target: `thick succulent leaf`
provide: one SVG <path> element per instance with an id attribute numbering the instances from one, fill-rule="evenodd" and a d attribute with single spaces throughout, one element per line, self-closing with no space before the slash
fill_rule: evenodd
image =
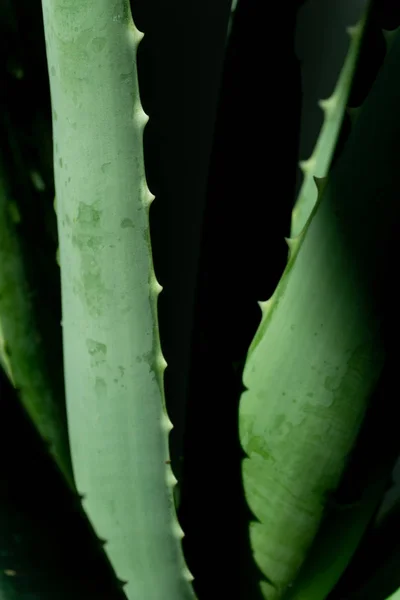
<path id="1" fill-rule="evenodd" d="M 130 600 L 183 600 L 194 596 L 181 548 L 182 533 L 175 514 L 173 488 L 176 482 L 169 463 L 168 435 L 172 426 L 165 409 L 163 383 L 165 365 L 160 346 L 157 315 L 157 299 L 160 289 L 154 274 L 149 233 L 149 208 L 152 197 L 146 182 L 143 159 L 143 132 L 147 119 L 140 102 L 136 64 L 137 48 L 142 36 L 133 23 L 128 1 L 88 0 L 42 0 L 53 112 L 55 176 L 62 288 L 63 330 L 67 408 L 73 465 L 78 491 L 84 496 L 83 505 L 98 536 L 106 541 L 105 549 L 119 579 L 126 582 L 125 593 Z"/>
<path id="2" fill-rule="evenodd" d="M 391 46 L 380 72 L 359 114 L 343 152 L 325 182 L 319 181 L 319 199 L 303 232 L 289 243 L 291 252 L 287 267 L 272 298 L 262 304 L 262 321 L 249 351 L 244 373 L 245 390 L 240 403 L 240 439 L 247 457 L 243 463 L 243 479 L 246 497 L 255 519 L 249 527 L 255 560 L 267 579 L 260 585 L 268 600 L 281 597 L 293 582 L 318 530 L 329 495 L 337 486 L 363 419 L 366 407 L 379 379 L 385 358 L 383 330 L 385 294 L 384 279 L 393 264 L 393 250 L 396 246 L 392 227 L 398 218 L 397 188 L 400 85 L 397 74 L 400 62 L 400 40 L 398 34 Z"/>

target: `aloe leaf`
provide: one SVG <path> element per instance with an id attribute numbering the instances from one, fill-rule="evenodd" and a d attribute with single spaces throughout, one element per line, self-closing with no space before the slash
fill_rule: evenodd
<path id="1" fill-rule="evenodd" d="M 19 214 L 17 206 L 11 195 L 7 180 L 6 170 L 0 155 L 0 362 L 8 377 L 16 389 L 23 405 L 47 445 L 49 451 L 72 489 L 74 488 L 66 425 L 50 379 L 41 337 L 37 326 L 32 299 L 33 291 L 29 285 L 18 230 Z"/>
<path id="2" fill-rule="evenodd" d="M 291 237 L 296 237 L 303 229 L 317 201 L 317 192 L 314 181 L 314 177 L 322 178 L 327 175 L 333 158 L 346 110 L 352 86 L 353 78 L 356 70 L 366 28 L 372 11 L 370 3 L 363 16 L 355 26 L 348 29 L 350 40 L 348 52 L 332 95 L 328 98 L 319 102 L 324 114 L 324 121 L 313 152 L 308 160 L 300 162 L 300 167 L 303 173 L 303 182 L 292 213 L 291 230 Z"/>
<path id="3" fill-rule="evenodd" d="M 325 182 L 319 181 L 319 199 L 302 233 L 289 241 L 290 255 L 288 265 L 272 298 L 262 304 L 262 321 L 249 351 L 244 373 L 245 390 L 241 398 L 239 419 L 240 439 L 247 457 L 243 462 L 243 480 L 246 498 L 256 520 L 250 524 L 250 536 L 255 560 L 265 576 L 260 588 L 267 599 L 281 598 L 295 579 L 321 523 L 330 493 L 336 489 L 362 423 L 366 408 L 380 376 L 385 359 L 385 347 L 383 335 L 385 292 L 384 280 L 393 265 L 391 256 L 395 247 L 392 227 L 398 218 L 397 185 L 397 143 L 400 127 L 399 113 L 400 83 L 397 75 L 400 58 L 400 35 L 392 41 L 380 72 L 359 114 L 343 152 Z"/>
<path id="4" fill-rule="evenodd" d="M 78 490 L 83 496 L 83 506 L 98 536 L 106 541 L 105 549 L 118 578 L 126 583 L 125 592 L 129 600 L 181 600 L 194 597 L 190 574 L 185 564 L 181 547 L 182 532 L 176 518 L 172 491 L 176 482 L 169 463 L 168 435 L 172 427 L 166 412 L 163 385 L 164 361 L 160 346 L 157 315 L 157 299 L 160 289 L 154 274 L 149 229 L 149 208 L 153 197 L 147 186 L 143 160 L 143 133 L 147 118 L 141 106 L 137 79 L 136 54 L 142 35 L 133 24 L 128 0 L 42 0 L 53 114 L 54 158 L 62 290 L 63 336 L 67 407 L 73 467 Z"/>

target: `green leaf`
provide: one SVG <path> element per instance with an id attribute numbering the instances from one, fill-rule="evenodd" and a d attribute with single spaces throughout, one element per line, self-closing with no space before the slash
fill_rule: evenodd
<path id="1" fill-rule="evenodd" d="M 78 490 L 83 496 L 83 506 L 98 536 L 106 542 L 105 549 L 119 579 L 126 583 L 124 591 L 130 600 L 156 599 L 181 600 L 194 597 L 190 574 L 185 564 L 181 547 L 182 532 L 176 518 L 173 491 L 176 482 L 169 463 L 168 435 L 172 426 L 165 409 L 163 375 L 166 366 L 160 347 L 157 313 L 157 298 L 161 289 L 154 274 L 149 233 L 149 208 L 153 197 L 147 186 L 143 160 L 143 133 L 147 119 L 140 102 L 136 64 L 137 48 L 142 36 L 133 23 L 128 2 L 103 0 L 42 0 L 53 112 L 54 160 L 62 287 L 63 331 L 67 408 L 73 466 Z"/>
<path id="2" fill-rule="evenodd" d="M 289 241 L 290 255 L 288 265 L 272 298 L 262 305 L 262 322 L 250 348 L 244 374 L 245 391 L 240 402 L 240 439 L 247 457 L 243 463 L 243 477 L 246 499 L 255 519 L 250 525 L 250 534 L 255 560 L 266 577 L 260 586 L 268 600 L 280 598 L 294 581 L 304 561 L 324 515 L 327 499 L 337 486 L 356 438 L 371 396 L 379 379 L 385 359 L 384 320 L 387 313 L 385 279 L 395 267 L 397 256 L 393 257 L 396 241 L 392 227 L 398 220 L 398 158 L 400 83 L 397 75 L 400 62 L 400 36 L 396 35 L 380 72 L 359 114 L 343 152 L 325 182 L 319 186 L 319 199 L 305 228 L 299 236 Z"/>

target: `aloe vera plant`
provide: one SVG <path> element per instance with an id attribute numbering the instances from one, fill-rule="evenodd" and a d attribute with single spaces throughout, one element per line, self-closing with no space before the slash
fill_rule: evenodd
<path id="1" fill-rule="evenodd" d="M 138 55 L 143 35 L 133 21 L 129 0 L 42 0 L 43 17 L 52 109 L 54 168 L 62 300 L 62 322 L 68 441 L 62 415 L 57 413 L 49 392 L 29 291 L 5 169 L 0 170 L 0 332 L 2 366 L 17 388 L 23 402 L 75 495 L 76 489 L 89 522 L 108 559 L 127 600 L 183 600 L 196 597 L 196 563 L 186 565 L 174 491 L 176 483 L 169 446 L 172 424 L 164 391 L 165 361 L 160 340 L 158 301 L 162 288 L 155 275 L 149 214 L 154 197 L 147 183 L 147 166 L 143 138 L 148 118 L 142 107 Z M 239 405 L 239 437 L 244 454 L 242 476 L 245 499 L 252 514 L 248 524 L 250 549 L 259 572 L 254 599 L 315 600 L 326 599 L 347 566 L 384 493 L 392 464 L 386 455 L 371 471 L 371 481 L 364 485 L 357 506 L 336 506 L 334 497 L 361 430 L 370 401 L 386 365 L 387 335 L 385 279 L 394 266 L 392 255 L 395 244 L 392 225 L 398 220 L 396 175 L 400 90 L 396 74 L 400 63 L 400 33 L 387 35 L 387 52 L 379 72 L 357 114 L 343 148 L 337 149 L 345 113 L 369 24 L 376 18 L 374 2 L 352 32 L 349 52 L 333 95 L 322 104 L 326 119 L 312 157 L 302 164 L 305 179 L 293 211 L 288 264 L 271 299 L 260 303 L 262 319 L 249 350 L 243 375 L 244 390 Z M 221 48 L 232 43 L 234 23 L 242 15 L 235 1 L 223 24 Z"/>

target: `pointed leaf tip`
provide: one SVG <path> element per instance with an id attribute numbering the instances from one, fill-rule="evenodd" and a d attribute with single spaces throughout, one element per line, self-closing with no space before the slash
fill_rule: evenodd
<path id="1" fill-rule="evenodd" d="M 185 567 L 183 571 L 183 575 L 184 579 L 185 579 L 190 582 L 194 581 L 194 577 L 187 567 Z"/>
<path id="2" fill-rule="evenodd" d="M 285 237 L 284 239 L 286 243 L 290 250 L 292 247 L 293 243 L 293 239 L 289 237 Z"/>
<path id="3" fill-rule="evenodd" d="M 335 94 L 333 94 L 333 95 L 325 99 L 319 100 L 318 103 L 319 107 L 324 111 L 325 115 L 327 115 L 331 114 L 334 110 L 336 106 L 337 102 L 337 98 Z"/>
<path id="4" fill-rule="evenodd" d="M 286 238 L 285 236 L 285 241 L 289 249 L 289 260 L 291 259 L 293 255 L 297 250 L 299 246 L 302 235 L 302 232 L 301 234 L 295 237 L 291 238 Z"/>
<path id="5" fill-rule="evenodd" d="M 363 21 L 361 20 L 352 26 L 348 26 L 346 29 L 347 34 L 349 35 L 351 39 L 353 39 L 357 37 L 357 36 L 361 34 L 363 26 Z"/>
<path id="6" fill-rule="evenodd" d="M 108 540 L 98 537 L 98 539 L 97 537 L 100 546 L 102 547 L 106 546 L 106 545 L 108 542 Z"/>
<path id="7" fill-rule="evenodd" d="M 262 313 L 262 317 L 264 318 L 268 311 L 270 307 L 272 302 L 272 298 L 266 301 L 259 301 L 258 304 L 260 308 Z"/>
<path id="8" fill-rule="evenodd" d="M 299 162 L 299 166 L 304 176 L 305 176 L 312 173 L 315 169 L 316 163 L 314 156 L 312 155 L 309 159 L 305 160 Z"/>

